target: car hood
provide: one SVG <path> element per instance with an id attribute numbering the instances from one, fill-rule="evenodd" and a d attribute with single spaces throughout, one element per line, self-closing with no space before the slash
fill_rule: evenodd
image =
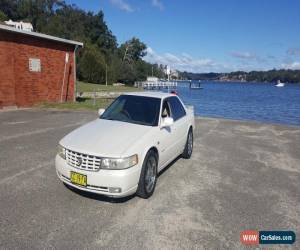
<path id="1" fill-rule="evenodd" d="M 147 126 L 134 124 L 118 121 L 106 120 L 102 119 L 98 119 L 78 128 L 67 135 L 59 143 L 64 147 L 77 152 L 105 157 L 121 157 L 124 152 L 132 146 L 136 141 L 142 137 L 151 130 L 152 126 Z"/>

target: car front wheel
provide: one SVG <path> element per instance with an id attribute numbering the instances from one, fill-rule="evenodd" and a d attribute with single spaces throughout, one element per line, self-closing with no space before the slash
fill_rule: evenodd
<path id="1" fill-rule="evenodd" d="M 153 193 L 155 189 L 157 178 L 157 172 L 158 158 L 156 153 L 152 150 L 150 150 L 147 154 L 144 160 L 142 168 L 139 182 L 137 191 L 137 195 L 142 198 L 146 199 L 150 197 Z"/>

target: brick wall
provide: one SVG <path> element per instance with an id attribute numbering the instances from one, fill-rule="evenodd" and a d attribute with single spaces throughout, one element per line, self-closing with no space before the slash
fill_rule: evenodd
<path id="1" fill-rule="evenodd" d="M 73 54 L 74 46 L 58 42 L 0 30 L 0 107 L 13 105 L 20 106 L 30 106 L 44 101 L 53 102 L 59 102 L 63 83 L 65 64 L 65 55 L 69 52 L 69 61 L 66 65 L 65 76 L 65 80 L 63 92 L 63 99 L 70 101 L 74 99 L 74 59 Z M 29 58 L 40 59 L 41 65 L 41 72 L 31 72 L 29 69 Z"/>

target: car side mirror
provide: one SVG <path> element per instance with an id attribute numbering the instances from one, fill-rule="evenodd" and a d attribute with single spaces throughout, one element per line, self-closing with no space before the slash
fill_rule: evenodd
<path id="1" fill-rule="evenodd" d="M 165 117 L 167 118 L 162 118 L 161 128 L 162 126 L 162 128 L 167 127 L 171 127 L 169 126 L 173 125 L 174 121 L 173 118 L 169 117 Z"/>
<path id="2" fill-rule="evenodd" d="M 106 110 L 102 108 L 98 110 L 98 115 L 101 116 L 105 111 Z"/>

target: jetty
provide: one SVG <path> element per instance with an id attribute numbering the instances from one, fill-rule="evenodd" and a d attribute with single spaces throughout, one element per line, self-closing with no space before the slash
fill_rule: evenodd
<path id="1" fill-rule="evenodd" d="M 143 81 L 139 82 L 135 82 L 134 86 L 138 88 L 141 88 L 147 90 L 157 90 L 164 89 L 173 90 L 177 88 L 177 82 L 175 81 Z"/>
<path id="2" fill-rule="evenodd" d="M 201 81 L 199 80 L 198 82 L 194 82 L 190 81 L 189 84 L 189 88 L 192 89 L 203 89 L 203 87 L 201 87 Z"/>

